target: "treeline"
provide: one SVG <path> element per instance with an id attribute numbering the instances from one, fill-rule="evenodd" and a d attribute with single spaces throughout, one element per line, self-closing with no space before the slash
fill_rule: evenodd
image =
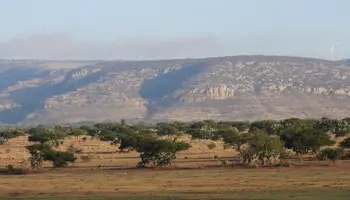
<path id="1" fill-rule="evenodd" d="M 62 145 L 65 138 L 77 136 L 84 136 L 82 140 L 84 141 L 90 138 L 95 138 L 109 142 L 113 145 L 118 145 L 121 152 L 130 151 L 137 151 L 140 155 L 140 161 L 138 167 L 171 165 L 176 157 L 177 152 L 189 149 L 190 145 L 182 141 L 176 140 L 160 139 L 159 136 L 179 136 L 183 134 L 188 134 L 194 139 L 223 140 L 225 148 L 235 148 L 239 153 L 239 163 L 252 166 L 269 165 L 281 165 L 281 158 L 289 158 L 293 153 L 314 155 L 318 160 L 334 160 L 350 158 L 347 150 L 350 146 L 350 138 L 345 139 L 335 147 L 321 149 L 323 146 L 335 146 L 335 138 L 345 136 L 350 130 L 350 117 L 341 120 L 324 117 L 320 119 L 303 119 L 293 118 L 282 120 L 264 120 L 252 122 L 240 121 L 219 121 L 207 120 L 195 122 L 175 122 L 152 124 L 141 123 L 135 124 L 126 124 L 123 119 L 118 123 L 98 123 L 94 125 L 72 126 L 57 125 L 52 127 L 40 126 L 28 129 L 12 128 L 0 131 L 0 144 L 6 144 L 9 139 L 28 134 L 28 140 L 36 143 L 26 147 L 31 154 L 30 163 L 32 168 L 41 168 L 43 161 L 51 161 L 54 167 L 63 167 L 75 162 L 77 152 L 72 150 L 60 151 L 56 148 Z"/>

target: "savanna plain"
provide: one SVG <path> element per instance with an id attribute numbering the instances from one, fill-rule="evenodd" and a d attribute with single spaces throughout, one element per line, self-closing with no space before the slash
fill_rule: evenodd
<path id="1" fill-rule="evenodd" d="M 108 142 L 104 142 L 96 139 L 89 139 L 83 142 L 82 137 L 74 137 L 67 139 L 60 148 L 66 150 L 70 144 L 82 150 L 82 155 L 89 155 L 89 159 L 78 158 L 74 165 L 62 169 L 51 168 L 49 164 L 45 162 L 43 170 L 27 174 L 9 175 L 3 171 L 0 176 L 0 199 L 31 199 L 40 200 L 63 199 L 71 200 L 80 199 L 89 199 L 93 200 L 106 199 L 147 199 L 151 200 L 166 199 L 239 199 L 272 200 L 298 199 L 303 200 L 321 200 L 326 199 L 337 200 L 350 199 L 350 175 L 349 170 L 350 164 L 346 161 L 337 161 L 334 165 L 328 161 L 316 161 L 292 159 L 290 167 L 273 167 L 261 168 L 233 167 L 229 162 L 238 153 L 232 149 L 224 149 L 221 141 L 215 141 L 215 148 L 207 148 L 208 144 L 213 144 L 211 140 L 191 140 L 189 136 L 183 135 L 181 139 L 190 143 L 191 148 L 178 154 L 173 167 L 155 168 L 135 168 L 139 160 L 139 156 L 136 152 L 118 153 L 118 148 Z M 2 145 L 0 149 L 1 169 L 8 165 L 17 163 L 29 157 L 29 153 L 24 147 L 30 144 L 25 135 L 9 140 L 9 145 Z"/>

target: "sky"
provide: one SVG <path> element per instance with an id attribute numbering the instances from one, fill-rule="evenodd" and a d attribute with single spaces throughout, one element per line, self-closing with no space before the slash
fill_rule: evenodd
<path id="1" fill-rule="evenodd" d="M 278 55 L 299 56 L 332 59 L 330 48 L 331 43 L 338 43 L 334 46 L 333 59 L 350 58 L 350 0 L 344 0 L 49 0 L 0 0 L 0 23 L 2 27 L 0 31 L 0 58 L 11 59 L 23 58 L 46 59 L 119 59 L 136 60 L 208 57 L 257 54 L 262 55 Z"/>

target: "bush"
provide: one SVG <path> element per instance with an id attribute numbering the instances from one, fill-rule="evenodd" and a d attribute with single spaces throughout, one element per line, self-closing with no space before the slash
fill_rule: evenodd
<path id="1" fill-rule="evenodd" d="M 43 161 L 50 161 L 52 162 L 54 167 L 63 167 L 68 165 L 68 163 L 74 163 L 76 159 L 76 158 L 73 153 L 69 152 L 55 151 L 52 148 L 49 144 L 35 144 L 27 147 L 28 150 L 31 155 L 30 159 L 30 163 L 33 169 L 34 168 L 40 168 L 42 165 Z"/>
<path id="2" fill-rule="evenodd" d="M 90 162 L 92 160 L 92 156 L 88 155 L 81 155 L 80 158 L 83 162 Z"/>
<path id="3" fill-rule="evenodd" d="M 70 152 L 57 151 L 53 151 L 49 154 L 47 154 L 44 156 L 46 161 L 50 161 L 52 162 L 54 167 L 65 167 L 69 164 L 67 163 L 74 163 L 76 160 L 77 159 L 74 154 Z"/>
<path id="4" fill-rule="evenodd" d="M 146 167 L 147 165 L 160 166 L 171 165 L 174 159 L 176 159 L 176 152 L 186 150 L 191 147 L 190 146 L 190 145 L 186 143 L 181 141 L 177 141 L 176 139 L 172 140 L 164 140 L 152 138 L 143 138 L 143 139 L 139 141 L 137 147 L 136 146 L 136 151 L 140 153 L 140 156 L 141 160 L 138 164 L 138 167 Z"/>
<path id="5" fill-rule="evenodd" d="M 235 148 L 239 151 L 241 151 L 241 147 L 248 141 L 251 135 L 249 134 L 242 134 L 238 133 L 234 130 L 228 129 L 222 129 L 224 130 L 219 130 L 219 134 L 222 136 L 224 143 L 224 149 L 231 148 Z"/>
<path id="6" fill-rule="evenodd" d="M 83 152 L 84 151 L 80 148 L 73 147 L 75 146 L 72 144 L 68 147 L 68 150 L 67 151 L 75 154 L 79 154 Z"/>
<path id="7" fill-rule="evenodd" d="M 7 140 L 10 139 L 25 135 L 25 132 L 21 129 L 17 129 L 9 128 L 8 130 L 4 130 L 0 131 L 0 138 L 3 138 Z"/>
<path id="8" fill-rule="evenodd" d="M 340 159 L 344 154 L 344 149 L 340 148 L 332 149 L 334 148 L 328 148 L 321 150 L 316 154 L 316 158 L 319 160 L 329 160 L 335 163 L 335 161 Z"/>
<path id="9" fill-rule="evenodd" d="M 13 165 L 7 165 L 6 168 L 7 173 L 10 173 L 11 174 L 15 172 L 15 169 Z"/>
<path id="10" fill-rule="evenodd" d="M 35 144 L 26 147 L 29 152 L 31 155 L 30 159 L 29 157 L 30 164 L 32 168 L 41 168 L 43 163 L 45 159 L 45 155 L 48 154 L 49 154 L 53 151 L 51 146 L 47 144 Z"/>
<path id="11" fill-rule="evenodd" d="M 8 140 L 3 137 L 0 137 L 0 145 L 3 145 L 8 144 Z"/>
<path id="12" fill-rule="evenodd" d="M 285 148 L 281 153 L 280 157 L 283 159 L 287 159 L 291 158 L 294 154 L 296 152 L 292 151 L 294 150 L 288 149 Z"/>
<path id="13" fill-rule="evenodd" d="M 284 150 L 284 146 L 283 142 L 279 139 L 279 137 L 274 136 L 270 136 L 266 133 L 264 132 L 260 132 L 255 134 L 248 140 L 248 147 L 244 149 L 241 149 L 240 154 L 240 158 L 242 163 L 247 165 L 249 166 L 264 165 L 264 166 L 268 164 L 273 165 L 278 164 L 280 161 L 280 156 L 281 154 Z"/>
<path id="14" fill-rule="evenodd" d="M 211 143 L 207 145 L 208 149 L 213 150 L 215 147 L 216 149 L 216 144 L 215 143 Z"/>
<path id="15" fill-rule="evenodd" d="M 319 129 L 309 128 L 302 128 L 298 129 L 290 128 L 289 129 L 283 130 L 281 133 L 280 138 L 285 142 L 285 146 L 286 148 L 293 149 L 295 152 L 300 154 L 315 153 L 323 146 L 333 145 L 335 142 L 331 140 L 329 136 L 323 131 Z"/>
<path id="16" fill-rule="evenodd" d="M 348 133 L 350 132 L 349 130 L 340 130 L 342 131 L 338 131 L 334 133 L 336 137 L 343 137 Z"/>
<path id="17" fill-rule="evenodd" d="M 340 159 L 343 160 L 350 160 L 350 152 L 345 152 L 344 155 L 342 155 Z"/>
<path id="18" fill-rule="evenodd" d="M 28 141 L 33 142 L 38 142 L 43 144 L 44 143 L 48 143 L 52 145 L 52 146 L 56 146 L 56 147 L 63 144 L 63 141 L 60 141 L 66 136 L 62 135 L 61 135 L 48 131 L 45 130 L 44 132 L 36 132 L 31 135 L 28 137 Z"/>
<path id="19" fill-rule="evenodd" d="M 175 135 L 180 132 L 179 131 L 176 127 L 170 124 L 163 123 L 157 124 L 157 135 L 160 136 L 168 136 Z"/>
<path id="20" fill-rule="evenodd" d="M 350 137 L 349 137 L 345 139 L 341 142 L 340 141 L 340 145 L 339 143 L 340 147 L 345 148 L 350 148 Z"/>

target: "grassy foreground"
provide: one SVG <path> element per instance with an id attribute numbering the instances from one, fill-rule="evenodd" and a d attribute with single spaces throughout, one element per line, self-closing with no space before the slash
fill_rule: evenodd
<path id="1" fill-rule="evenodd" d="M 151 200 L 166 199 L 239 199 L 272 200 L 297 199 L 304 200 L 344 200 L 350 198 L 350 174 L 347 166 L 332 166 L 328 167 L 299 167 L 264 169 L 215 168 L 211 169 L 170 169 L 166 170 L 156 169 L 113 170 L 69 169 L 53 170 L 40 174 L 20 175 L 16 176 L 0 175 L 0 199 L 33 199 L 40 200 L 63 199 L 71 200 L 82 199 L 100 200 L 105 199 L 147 199 Z"/>

